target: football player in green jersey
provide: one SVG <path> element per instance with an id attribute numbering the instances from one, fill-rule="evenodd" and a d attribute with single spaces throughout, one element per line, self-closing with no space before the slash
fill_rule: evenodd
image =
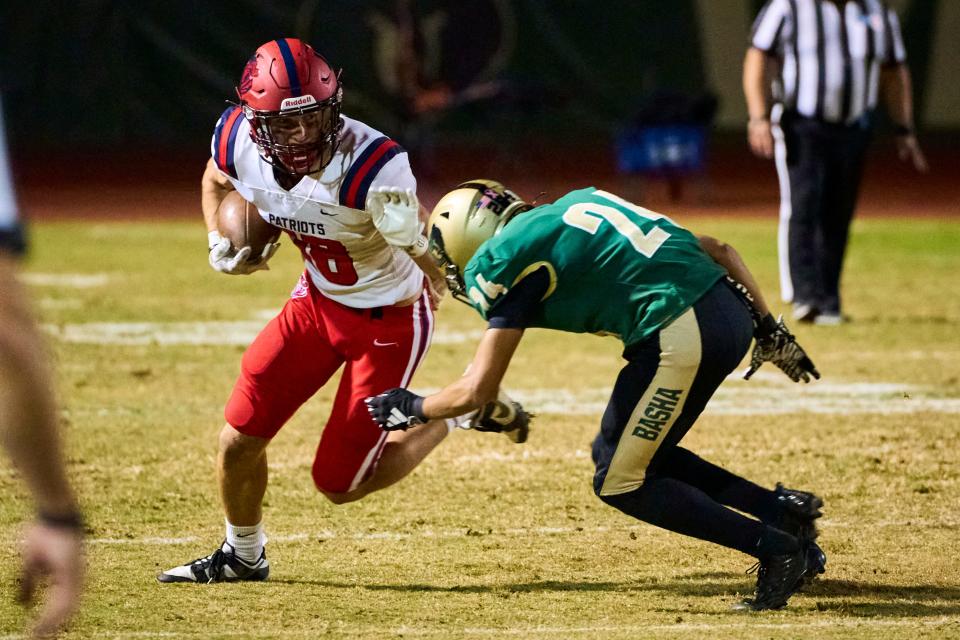
<path id="1" fill-rule="evenodd" d="M 452 295 L 474 307 L 489 324 L 466 375 L 425 399 L 405 389 L 392 389 L 366 401 L 373 417 L 385 430 L 402 429 L 434 419 L 461 415 L 496 398 L 501 381 L 526 328 L 535 327 L 618 336 L 623 340 L 625 365 L 616 380 L 593 447 L 595 492 L 601 500 L 631 516 L 663 528 L 742 551 L 760 561 L 756 593 L 746 604 L 756 610 L 781 608 L 805 580 L 824 570 L 826 558 L 814 541 L 822 500 L 811 493 L 782 488 L 766 489 L 706 461 L 678 445 L 725 377 L 735 369 L 756 337 L 749 376 L 764 362 L 771 361 L 796 382 L 820 375 L 782 322 L 773 318 L 752 275 L 734 248 L 706 236 L 696 236 L 672 220 L 594 187 L 570 192 L 551 204 L 533 207 L 495 181 L 474 179 L 442 197 L 431 215 L 430 251 L 446 274 Z"/>

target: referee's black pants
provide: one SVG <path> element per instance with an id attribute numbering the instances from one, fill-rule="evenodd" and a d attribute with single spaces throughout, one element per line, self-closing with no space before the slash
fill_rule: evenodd
<path id="1" fill-rule="evenodd" d="M 820 313 L 839 315 L 841 311 L 840 280 L 850 224 L 853 217 L 861 180 L 866 149 L 871 136 L 868 120 L 852 125 L 833 124 L 803 117 L 788 111 L 779 119 L 779 133 L 775 129 L 777 164 L 781 188 L 780 228 L 778 242 L 782 299 L 797 305 L 810 305 Z"/>

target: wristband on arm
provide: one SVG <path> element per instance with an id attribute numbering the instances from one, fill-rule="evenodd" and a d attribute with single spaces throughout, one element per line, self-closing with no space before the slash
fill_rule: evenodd
<path id="1" fill-rule="evenodd" d="M 39 511 L 37 517 L 37 521 L 45 526 L 53 528 L 70 530 L 82 532 L 84 528 L 84 524 L 82 516 L 79 511 L 75 511 L 64 514 L 54 514 L 43 511 Z"/>

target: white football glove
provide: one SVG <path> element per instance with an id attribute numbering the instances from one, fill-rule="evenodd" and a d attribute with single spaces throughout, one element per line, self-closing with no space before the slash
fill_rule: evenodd
<path id="1" fill-rule="evenodd" d="M 208 232 L 209 263 L 215 271 L 232 275 L 246 275 L 261 270 L 269 270 L 268 262 L 278 249 L 280 243 L 269 243 L 265 245 L 259 260 L 252 262 L 248 260 L 252 250 L 249 246 L 242 248 L 231 256 L 232 246 L 229 239 L 221 236 L 217 230 Z"/>
<path id="2" fill-rule="evenodd" d="M 411 251 L 419 250 L 418 239 L 422 237 L 420 233 L 419 210 L 419 202 L 413 189 L 401 189 L 393 187 L 379 187 L 369 191 L 366 202 L 366 210 L 371 214 L 374 225 L 389 244 Z M 422 248 L 426 248 L 425 241 Z"/>

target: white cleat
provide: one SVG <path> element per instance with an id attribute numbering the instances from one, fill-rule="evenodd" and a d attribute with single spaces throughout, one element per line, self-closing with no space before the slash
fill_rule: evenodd
<path id="1" fill-rule="evenodd" d="M 199 583 L 229 582 L 240 581 L 261 581 L 266 580 L 269 574 L 269 564 L 265 555 L 265 550 L 261 552 L 259 559 L 253 563 L 243 560 L 236 555 L 233 548 L 225 542 L 217 550 L 210 555 L 180 566 L 175 567 L 163 572 L 157 576 L 157 580 L 162 583 L 190 582 Z"/>

